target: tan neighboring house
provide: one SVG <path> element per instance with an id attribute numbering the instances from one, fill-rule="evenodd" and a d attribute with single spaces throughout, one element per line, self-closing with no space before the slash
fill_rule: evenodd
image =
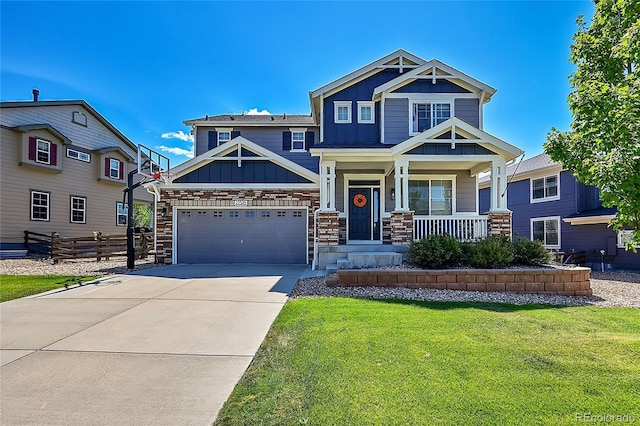
<path id="1" fill-rule="evenodd" d="M 86 102 L 82 100 L 40 101 L 34 95 L 35 101 L 0 103 L 0 168 L 0 250 L 24 249 L 24 230 L 45 234 L 57 233 L 61 236 L 85 236 L 97 231 L 110 235 L 126 233 L 126 209 L 123 203 L 123 191 L 126 186 L 128 172 L 136 169 L 137 146 Z M 135 202 L 152 204 L 153 196 L 141 187 L 134 192 Z"/>

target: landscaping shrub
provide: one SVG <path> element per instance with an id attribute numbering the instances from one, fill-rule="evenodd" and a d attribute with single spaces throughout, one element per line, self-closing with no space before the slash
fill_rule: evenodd
<path id="1" fill-rule="evenodd" d="M 552 260 L 552 255 L 543 245 L 539 240 L 532 241 L 524 238 L 517 238 L 513 240 L 514 256 L 514 263 L 521 265 L 527 265 L 536 266 L 548 263 Z"/>
<path id="2" fill-rule="evenodd" d="M 410 245 L 408 253 L 410 261 L 420 267 L 428 269 L 435 269 L 452 266 L 459 262 L 461 254 L 460 243 L 453 237 L 447 234 L 439 235 L 434 234 L 418 241 L 413 241 Z"/>
<path id="3" fill-rule="evenodd" d="M 490 236 L 482 240 L 470 244 L 468 262 L 472 267 L 481 268 L 502 268 L 514 261 L 514 252 L 513 245 L 509 237 L 499 236 Z"/>

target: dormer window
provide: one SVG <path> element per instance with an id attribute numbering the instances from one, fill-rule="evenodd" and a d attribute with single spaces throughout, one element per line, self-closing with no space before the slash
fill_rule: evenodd
<path id="1" fill-rule="evenodd" d="M 351 123 L 351 113 L 352 101 L 334 101 L 334 122 L 338 124 L 346 124 Z"/>
<path id="2" fill-rule="evenodd" d="M 358 123 L 365 124 L 373 124 L 375 121 L 374 102 L 370 101 L 358 101 Z"/>
<path id="3" fill-rule="evenodd" d="M 413 124 L 412 129 L 413 133 L 419 133 L 429 129 L 445 121 L 451 117 L 451 103 L 413 103 L 412 122 Z"/>
<path id="4" fill-rule="evenodd" d="M 116 179 L 120 179 L 120 177 L 121 161 L 117 159 L 113 158 L 109 159 L 109 172 L 108 176 L 111 178 Z"/>
<path id="5" fill-rule="evenodd" d="M 50 142 L 39 139 L 37 139 L 36 144 L 36 162 L 46 164 L 51 164 L 51 146 Z"/>
<path id="6" fill-rule="evenodd" d="M 305 132 L 303 131 L 292 131 L 292 150 L 301 150 L 299 151 L 305 150 Z"/>
<path id="7" fill-rule="evenodd" d="M 218 143 L 219 145 L 230 141 L 231 139 L 231 131 L 229 130 L 225 130 L 221 131 L 218 131 Z"/>

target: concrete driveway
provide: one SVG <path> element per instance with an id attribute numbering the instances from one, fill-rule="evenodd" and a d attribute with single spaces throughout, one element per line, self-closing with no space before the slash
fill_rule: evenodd
<path id="1" fill-rule="evenodd" d="M 207 425 L 213 422 L 219 410 L 248 366 L 298 278 L 306 269 L 306 265 L 171 265 L 125 275 L 117 275 L 75 288 L 7 302 L 0 304 L 0 423 L 4 425 L 26 424 L 49 425 L 116 425 Z"/>

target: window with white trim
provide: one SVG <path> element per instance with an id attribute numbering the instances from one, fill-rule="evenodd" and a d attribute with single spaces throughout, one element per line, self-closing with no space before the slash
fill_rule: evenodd
<path id="1" fill-rule="evenodd" d="M 69 148 L 67 150 L 67 157 L 70 158 L 85 162 L 91 162 L 91 157 L 89 153 L 84 152 Z"/>
<path id="2" fill-rule="evenodd" d="M 115 179 L 120 179 L 120 167 L 121 161 L 117 159 L 111 158 L 109 160 L 109 177 Z"/>
<path id="3" fill-rule="evenodd" d="M 231 130 L 221 130 L 219 131 L 218 132 L 218 145 L 220 145 L 230 141 L 231 139 Z"/>
<path id="4" fill-rule="evenodd" d="M 117 206 L 117 220 L 116 222 L 117 226 L 127 226 L 128 208 L 124 203 L 118 201 Z"/>
<path id="5" fill-rule="evenodd" d="M 71 196 L 70 205 L 70 223 L 86 223 L 86 197 Z"/>
<path id="6" fill-rule="evenodd" d="M 352 122 L 351 114 L 352 102 L 350 101 L 334 101 L 334 122 L 340 124 L 347 124 Z"/>
<path id="7" fill-rule="evenodd" d="M 412 109 L 412 133 L 420 133 L 445 121 L 451 117 L 452 108 L 450 103 L 414 103 Z"/>
<path id="8" fill-rule="evenodd" d="M 36 162 L 44 164 L 51 164 L 51 143 L 47 141 L 40 139 L 36 139 Z"/>
<path id="9" fill-rule="evenodd" d="M 408 185 L 409 209 L 413 211 L 415 215 L 434 215 L 443 216 L 452 215 L 455 210 L 455 194 L 454 196 L 455 181 L 453 178 L 427 177 L 421 178 L 409 178 Z"/>
<path id="10" fill-rule="evenodd" d="M 530 180 L 530 202 L 533 203 L 556 200 L 560 199 L 559 186 L 559 174 L 555 174 L 553 175 Z"/>
<path id="11" fill-rule="evenodd" d="M 626 249 L 627 244 L 631 241 L 633 230 L 622 230 L 617 233 L 617 244 L 618 248 L 624 248 Z M 640 246 L 636 244 L 636 248 L 640 248 Z"/>
<path id="12" fill-rule="evenodd" d="M 301 151 L 305 150 L 305 132 L 303 131 L 296 130 L 292 130 L 292 151 Z"/>
<path id="13" fill-rule="evenodd" d="M 48 192 L 32 190 L 30 196 L 30 209 L 31 211 L 30 216 L 31 220 L 38 221 L 49 221 L 50 199 L 50 193 Z"/>
<path id="14" fill-rule="evenodd" d="M 533 218 L 531 220 L 531 240 L 535 241 L 536 240 L 541 241 L 546 248 L 560 248 L 560 216 L 553 217 Z"/>
<path id="15" fill-rule="evenodd" d="M 365 124 L 371 124 L 375 123 L 375 112 L 374 107 L 375 103 L 371 101 L 358 101 L 358 123 Z"/>

